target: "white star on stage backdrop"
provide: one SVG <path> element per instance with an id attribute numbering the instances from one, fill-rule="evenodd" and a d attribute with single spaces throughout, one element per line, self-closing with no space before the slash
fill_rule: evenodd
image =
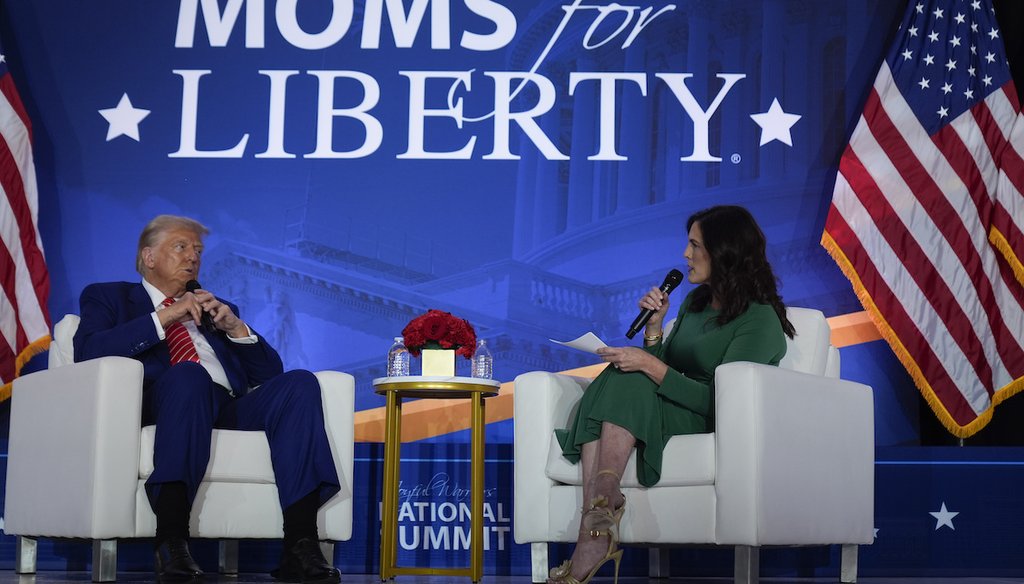
<path id="1" fill-rule="evenodd" d="M 955 530 L 952 519 L 960 513 L 957 512 L 948 511 L 944 502 L 942 502 L 940 510 L 936 512 L 929 512 L 936 520 L 936 525 L 935 530 L 937 530 L 944 526 L 948 526 L 951 530 Z"/>
<path id="2" fill-rule="evenodd" d="M 791 127 L 803 116 L 784 112 L 777 98 L 775 98 L 767 112 L 749 115 L 761 128 L 760 147 L 774 140 L 778 140 L 792 147 Z"/>
<path id="3" fill-rule="evenodd" d="M 100 114 L 106 119 L 109 125 L 106 140 L 108 141 L 125 134 L 136 141 L 140 141 L 138 124 L 150 114 L 150 110 L 135 108 L 125 92 L 116 107 L 98 110 Z"/>

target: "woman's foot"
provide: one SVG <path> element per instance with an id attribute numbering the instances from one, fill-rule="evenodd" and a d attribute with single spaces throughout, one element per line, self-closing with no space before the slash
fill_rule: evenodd
<path id="1" fill-rule="evenodd" d="M 548 584 L 567 584 L 587 582 L 601 564 L 613 559 L 617 562 L 622 553 L 618 549 L 618 524 L 621 514 L 611 508 L 607 497 L 602 496 L 594 499 L 590 508 L 583 514 L 578 540 L 571 559 L 549 572 Z"/>

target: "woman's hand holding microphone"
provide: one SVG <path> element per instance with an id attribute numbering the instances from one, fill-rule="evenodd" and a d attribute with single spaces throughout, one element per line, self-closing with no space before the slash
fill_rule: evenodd
<path id="1" fill-rule="evenodd" d="M 654 381 L 660 384 L 667 370 L 667 365 L 655 356 L 642 349 L 634 347 L 605 347 L 597 351 L 604 361 L 608 362 L 614 367 L 624 372 L 630 372 L 639 371 L 644 373 Z M 638 307 L 642 310 L 650 310 L 654 312 L 646 324 L 645 333 L 645 344 L 653 344 L 661 340 L 663 322 L 669 307 L 668 294 L 655 286 L 638 301 Z"/>

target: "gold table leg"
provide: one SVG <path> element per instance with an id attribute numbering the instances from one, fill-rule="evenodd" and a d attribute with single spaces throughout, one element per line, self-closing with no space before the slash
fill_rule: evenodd
<path id="1" fill-rule="evenodd" d="M 401 398 L 394 392 L 388 391 L 387 396 L 385 431 L 385 448 L 382 497 L 380 561 L 380 580 L 389 580 L 394 578 L 397 559 L 398 478 L 399 470 L 401 434 Z"/>
<path id="2" fill-rule="evenodd" d="M 484 423 L 485 403 L 480 393 L 473 393 L 471 412 L 471 485 L 472 489 L 471 498 L 471 578 L 474 583 L 481 581 L 483 568 L 483 507 L 484 485 Z"/>

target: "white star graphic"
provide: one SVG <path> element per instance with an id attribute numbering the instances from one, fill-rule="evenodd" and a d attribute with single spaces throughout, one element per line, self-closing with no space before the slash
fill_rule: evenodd
<path id="1" fill-rule="evenodd" d="M 968 72 L 971 77 L 974 77 L 976 74 L 976 70 L 974 67 L 970 67 L 969 69 L 968 67 Z"/>
<path id="2" fill-rule="evenodd" d="M 987 75 L 986 76 L 982 78 L 982 81 L 986 87 L 991 85 L 992 81 L 992 77 Z"/>
<path id="3" fill-rule="evenodd" d="M 109 124 L 106 138 L 108 142 L 117 137 L 124 135 L 140 142 L 138 124 L 150 114 L 150 110 L 135 108 L 125 92 L 116 107 L 98 110 L 99 112 Z"/>
<path id="4" fill-rule="evenodd" d="M 902 55 L 905 60 L 910 60 L 912 57 L 912 52 L 909 48 L 902 53 Z"/>
<path id="5" fill-rule="evenodd" d="M 995 57 L 994 53 L 990 52 L 986 54 L 985 58 L 988 63 L 994 63 L 995 61 Z"/>
<path id="6" fill-rule="evenodd" d="M 0 54 L 0 63 L 4 63 L 6 62 L 6 58 L 4 54 Z"/>
<path id="7" fill-rule="evenodd" d="M 949 59 L 945 66 L 946 66 L 947 70 L 952 70 L 956 68 L 956 63 L 953 59 Z"/>
<path id="8" fill-rule="evenodd" d="M 974 0 L 971 5 L 973 9 L 977 10 L 981 8 L 980 1 L 981 0 Z"/>
<path id="9" fill-rule="evenodd" d="M 952 89 L 952 85 L 951 84 L 947 82 L 942 87 L 941 89 L 945 95 L 951 93 Z"/>
<path id="10" fill-rule="evenodd" d="M 969 100 L 974 98 L 972 89 L 969 89 L 964 92 L 965 97 Z"/>
<path id="11" fill-rule="evenodd" d="M 929 88 L 929 80 L 925 78 L 922 78 L 918 83 L 922 90 L 925 89 Z"/>
<path id="12" fill-rule="evenodd" d="M 935 512 L 929 512 L 936 520 L 936 525 L 935 530 L 937 530 L 944 526 L 948 526 L 951 530 L 955 530 L 952 519 L 960 513 L 948 511 L 944 502 L 943 502 L 939 511 Z"/>
<path id="13" fill-rule="evenodd" d="M 958 24 L 961 24 L 965 23 L 965 15 L 961 13 L 958 13 L 955 19 Z"/>
<path id="14" fill-rule="evenodd" d="M 948 117 L 948 108 L 944 107 L 940 107 L 940 108 L 937 112 L 937 113 L 941 119 L 942 118 Z"/>
<path id="15" fill-rule="evenodd" d="M 938 8 L 933 12 L 933 13 L 937 19 L 939 18 L 943 18 L 943 10 Z"/>
<path id="16" fill-rule="evenodd" d="M 973 23 L 972 22 L 971 27 L 972 32 L 977 33 L 978 31 L 978 27 L 977 23 Z"/>
<path id="17" fill-rule="evenodd" d="M 920 4 L 920 3 L 915 6 L 916 11 L 920 14 L 923 14 L 923 4 Z"/>
<path id="18" fill-rule="evenodd" d="M 916 27 L 912 27 L 908 29 L 908 34 L 909 32 L 910 36 L 917 37 L 918 35 L 918 28 Z"/>
<path id="19" fill-rule="evenodd" d="M 976 45 L 971 45 L 970 48 L 971 53 L 975 55 L 977 54 L 977 49 Z"/>
<path id="20" fill-rule="evenodd" d="M 998 38 L 999 34 L 997 29 L 994 28 L 988 33 L 991 39 L 993 39 Z"/>
<path id="21" fill-rule="evenodd" d="M 951 38 L 950 43 L 955 47 L 956 47 L 960 46 L 961 42 L 961 41 L 960 37 L 955 36 Z"/>
<path id="22" fill-rule="evenodd" d="M 873 539 L 877 539 L 879 531 L 881 531 L 877 528 L 873 528 Z"/>
<path id="23" fill-rule="evenodd" d="M 802 116 L 785 112 L 775 97 L 767 112 L 749 115 L 761 128 L 760 147 L 774 140 L 778 140 L 792 147 L 791 128 Z"/>
<path id="24" fill-rule="evenodd" d="M 938 33 L 933 31 L 933 32 L 928 35 L 929 40 L 932 42 L 937 42 L 939 37 Z"/>
<path id="25" fill-rule="evenodd" d="M 934 56 L 930 54 L 929 54 L 925 56 L 924 61 L 927 65 L 931 65 L 934 64 Z"/>

